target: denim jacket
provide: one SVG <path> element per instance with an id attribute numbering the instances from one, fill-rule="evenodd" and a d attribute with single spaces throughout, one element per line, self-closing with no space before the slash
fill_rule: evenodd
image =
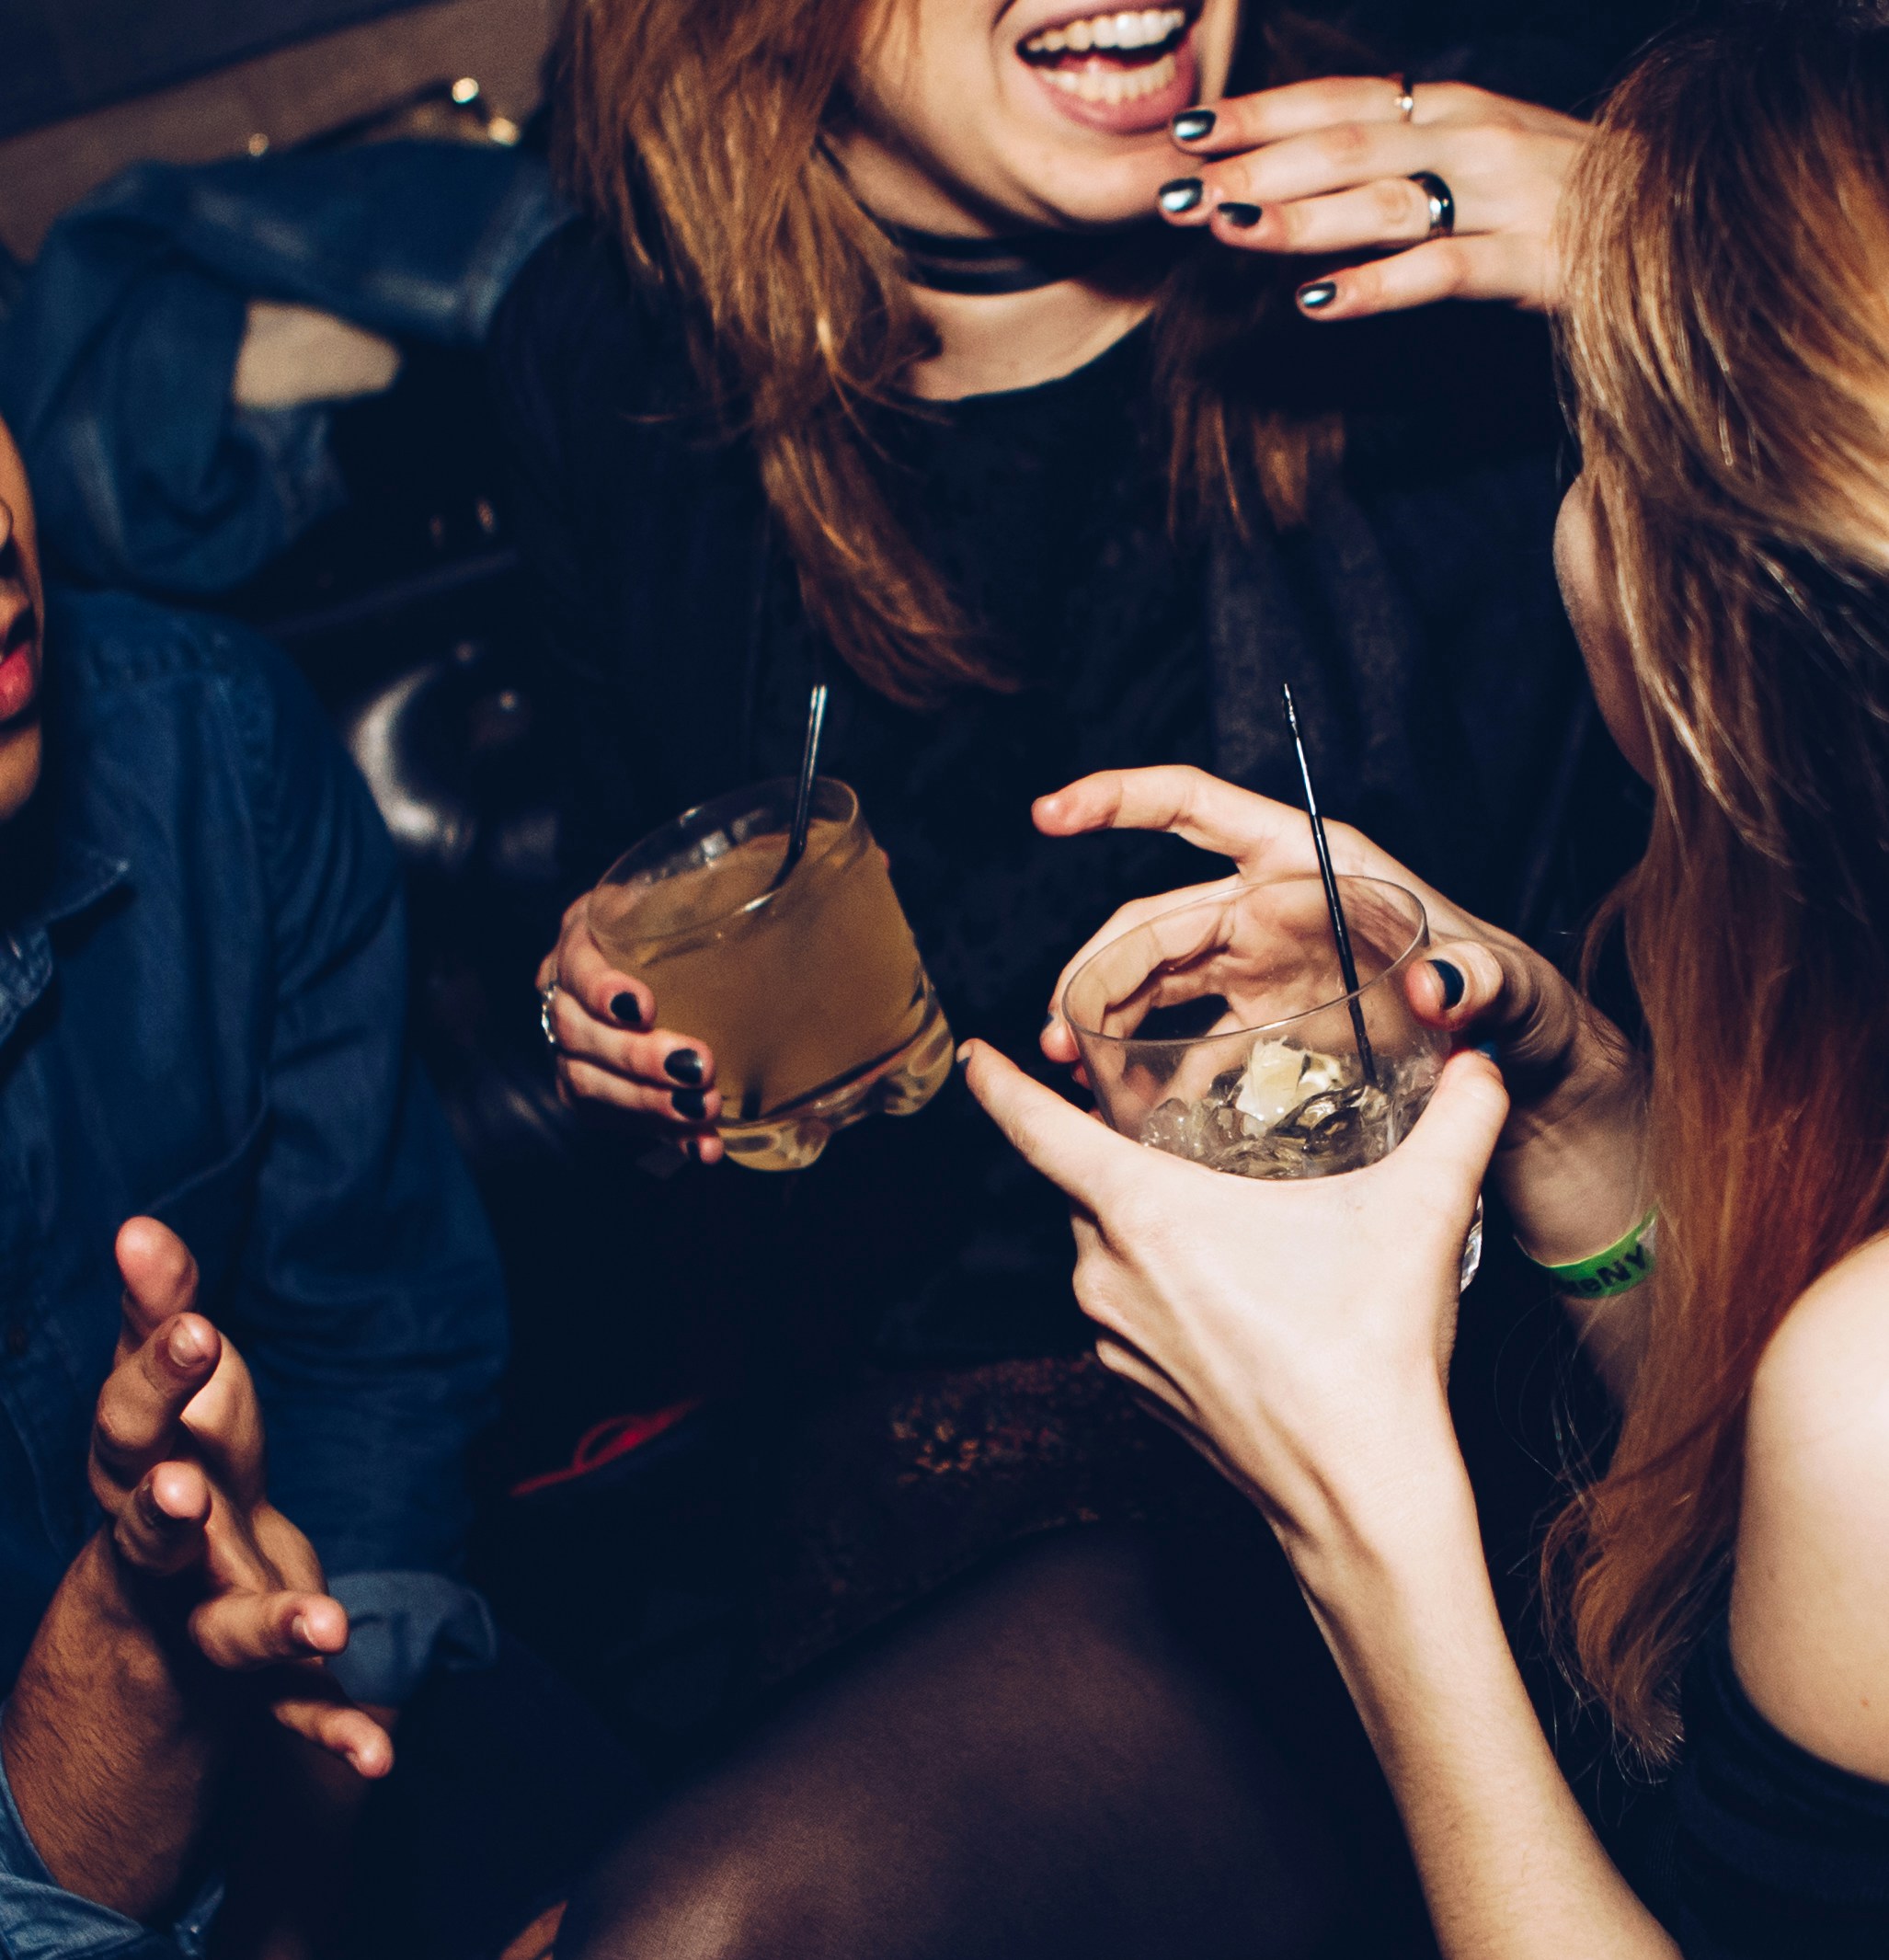
<path id="1" fill-rule="evenodd" d="M 152 1213 L 176 1228 L 200 1261 L 201 1309 L 228 1331 L 253 1370 L 268 1427 L 270 1497 L 310 1538 L 357 1625 L 342 1678 L 361 1699 L 398 1701 L 434 1658 L 480 1659 L 491 1642 L 484 1605 L 454 1579 L 467 1519 L 465 1446 L 490 1413 L 505 1347 L 505 1311 L 495 1255 L 474 1189 L 406 1042 L 404 911 L 396 866 L 376 811 L 303 684 L 279 652 L 237 627 L 119 598 L 53 596 L 46 625 L 47 777 L 26 813 L 0 832 L 0 1689 L 12 1680 L 62 1574 L 98 1520 L 85 1477 L 91 1412 L 112 1357 L 120 1312 L 112 1239 L 125 1217 Z M 189 1926 L 161 1936 L 51 1888 L 0 1781 L 0 1953 L 44 1957 L 193 1950 Z"/>

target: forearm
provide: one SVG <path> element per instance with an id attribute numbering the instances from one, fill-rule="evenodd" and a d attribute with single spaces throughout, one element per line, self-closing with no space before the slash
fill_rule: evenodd
<path id="1" fill-rule="evenodd" d="M 1331 1532 L 1321 1545 L 1292 1548 L 1300 1580 L 1364 1720 L 1403 1818 L 1443 1954 L 1455 1960 L 1677 1960 L 1677 1949 L 1612 1865 L 1556 1766 L 1508 1648 L 1488 1579 L 1466 1475 L 1454 1461 L 1425 1482 L 1421 1519 L 1403 1514 L 1389 1529 Z"/>
<path id="2" fill-rule="evenodd" d="M 101 1532 L 81 1552 L 48 1610 L 6 1707 L 0 1745 L 15 1802 L 41 1860 L 61 1887 L 135 1919 L 153 1921 L 177 1900 L 209 1816 L 223 1745 L 221 1725 L 190 1691 L 179 1660 L 129 1597 L 127 1576 Z"/>

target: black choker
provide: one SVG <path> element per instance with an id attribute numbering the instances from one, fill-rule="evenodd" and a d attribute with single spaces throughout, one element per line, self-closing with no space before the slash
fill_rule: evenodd
<path id="1" fill-rule="evenodd" d="M 996 295 L 1033 291 L 1083 275 L 1120 251 L 1123 242 L 1120 233 L 1075 233 L 1035 232 L 991 238 L 943 235 L 899 225 L 869 213 L 877 226 L 901 255 L 905 275 L 914 285 L 935 292 L 976 295 Z"/>

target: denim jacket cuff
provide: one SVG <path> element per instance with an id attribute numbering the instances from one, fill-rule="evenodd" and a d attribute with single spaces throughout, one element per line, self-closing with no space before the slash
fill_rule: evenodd
<path id="1" fill-rule="evenodd" d="M 463 1583 L 435 1573 L 388 1571 L 348 1575 L 332 1580 L 328 1590 L 349 1611 L 351 1631 L 348 1649 L 327 1665 L 340 1686 L 356 1702 L 394 1707 L 403 1706 L 436 1667 L 459 1671 L 490 1667 L 498 1656 L 498 1635 L 489 1607 L 478 1593 Z"/>

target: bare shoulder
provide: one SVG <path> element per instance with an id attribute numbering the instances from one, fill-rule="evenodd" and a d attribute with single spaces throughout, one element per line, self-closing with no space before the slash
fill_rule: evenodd
<path id="1" fill-rule="evenodd" d="M 1818 1281 L 1795 1306 L 1762 1358 L 1751 1398 L 1733 1608 L 1734 1653 L 1738 1673 L 1757 1709 L 1777 1727 L 1814 1753 L 1859 1773 L 1889 1782 L 1889 1239 L 1861 1248 Z"/>

